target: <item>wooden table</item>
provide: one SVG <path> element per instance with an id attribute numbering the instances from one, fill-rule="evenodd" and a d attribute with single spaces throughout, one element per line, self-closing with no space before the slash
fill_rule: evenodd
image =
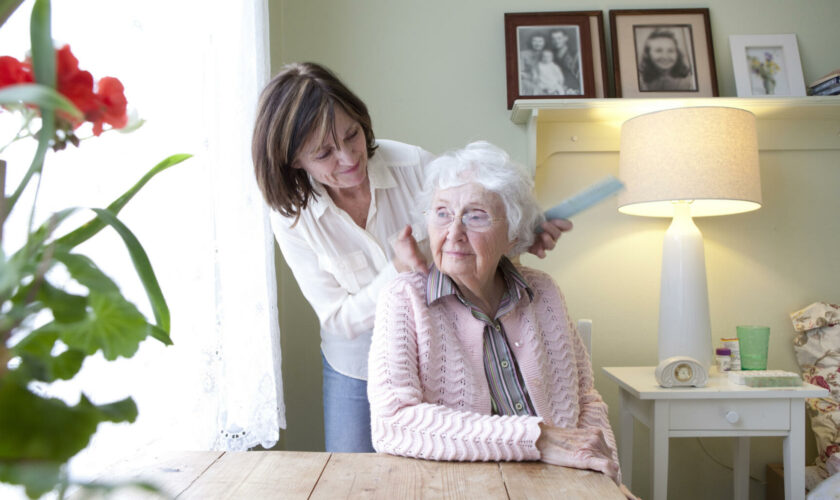
<path id="1" fill-rule="evenodd" d="M 462 462 L 440 462 L 406 458 L 382 454 L 362 454 L 268 451 L 248 452 L 185 452 L 130 460 L 116 465 L 100 478 L 103 482 L 121 479 L 150 481 L 158 485 L 168 494 L 179 499 L 255 499 L 268 498 L 301 499 L 370 498 L 392 499 L 397 498 L 527 499 L 571 498 L 624 499 L 618 488 L 608 477 L 596 472 L 548 465 L 541 462 L 466 463 Z M 152 498 L 151 494 L 134 489 L 120 493 L 119 498 Z"/>
<path id="2" fill-rule="evenodd" d="M 790 500 L 803 500 L 805 496 L 804 468 L 805 464 L 805 399 L 828 395 L 827 389 L 804 383 L 798 387 L 757 388 L 729 383 L 728 376 L 712 371 L 704 388 L 686 387 L 664 388 L 659 386 L 654 377 L 655 367 L 604 367 L 604 372 L 619 385 L 620 440 L 618 444 L 619 458 L 624 482 L 632 491 L 633 465 L 634 418 L 650 428 L 652 500 L 664 500 L 667 496 L 669 437 L 735 437 L 733 451 L 733 499 L 749 498 L 749 460 L 750 436 L 782 436 L 785 483 L 785 499 Z"/>

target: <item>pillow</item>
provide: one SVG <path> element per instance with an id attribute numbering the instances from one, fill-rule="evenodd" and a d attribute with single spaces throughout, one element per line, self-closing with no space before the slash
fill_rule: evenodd
<path id="1" fill-rule="evenodd" d="M 840 306 L 818 301 L 790 315 L 795 330 L 794 345 L 795 355 L 805 381 L 827 389 L 831 392 L 827 397 L 806 399 L 806 406 L 815 435 L 819 454 L 815 463 L 823 472 L 826 477 L 835 471 L 836 464 L 840 459 Z M 833 466 L 827 469 L 827 462 Z"/>

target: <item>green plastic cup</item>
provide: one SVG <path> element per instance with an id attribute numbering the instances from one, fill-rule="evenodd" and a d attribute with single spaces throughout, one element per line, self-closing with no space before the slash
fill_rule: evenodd
<path id="1" fill-rule="evenodd" d="M 766 326 L 736 326 L 737 337 L 739 342 L 739 347 L 742 370 L 767 370 L 767 362 L 770 328 Z"/>

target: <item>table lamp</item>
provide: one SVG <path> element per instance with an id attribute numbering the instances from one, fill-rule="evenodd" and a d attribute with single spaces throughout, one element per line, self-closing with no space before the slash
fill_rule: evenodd
<path id="1" fill-rule="evenodd" d="M 621 128 L 619 174 L 626 187 L 618 197 L 619 211 L 626 214 L 654 217 L 672 217 L 673 221 L 665 234 L 662 257 L 658 335 L 659 362 L 674 356 L 689 356 L 701 363 L 708 372 L 713 359 L 703 241 L 702 235 L 691 217 L 714 216 L 746 212 L 761 208 L 761 199 L 756 124 L 755 116 L 748 111 L 725 107 L 685 107 L 640 115 L 626 121 Z"/>

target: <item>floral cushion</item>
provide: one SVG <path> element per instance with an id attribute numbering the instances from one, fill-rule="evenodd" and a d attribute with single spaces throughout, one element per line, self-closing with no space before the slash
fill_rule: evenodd
<path id="1" fill-rule="evenodd" d="M 836 464 L 840 458 L 840 306 L 821 302 L 816 302 L 790 315 L 795 330 L 794 345 L 795 355 L 805 381 L 828 389 L 831 393 L 826 397 L 808 399 L 806 403 L 813 430 L 815 434 L 819 453 L 815 464 L 824 470 L 826 476 L 835 471 Z"/>

